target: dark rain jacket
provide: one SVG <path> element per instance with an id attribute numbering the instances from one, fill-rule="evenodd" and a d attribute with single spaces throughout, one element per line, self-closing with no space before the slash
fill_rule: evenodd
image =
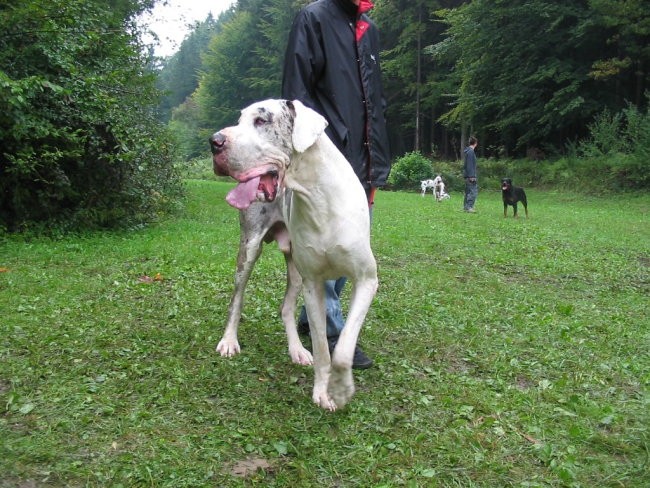
<path id="1" fill-rule="evenodd" d="M 361 0 L 359 8 L 349 0 L 317 0 L 300 11 L 293 22 L 285 55 L 282 88 L 282 97 L 286 99 L 297 99 L 324 116 L 328 122 L 327 134 L 349 161 L 366 190 L 385 185 L 390 169 L 390 159 L 385 118 L 385 109 L 379 61 L 379 39 L 378 30 L 365 13 L 373 6 L 368 0 Z"/>
<path id="2" fill-rule="evenodd" d="M 464 150 L 464 174 L 463 172 L 465 178 L 477 178 L 477 162 L 475 152 L 471 146 L 467 146 Z"/>

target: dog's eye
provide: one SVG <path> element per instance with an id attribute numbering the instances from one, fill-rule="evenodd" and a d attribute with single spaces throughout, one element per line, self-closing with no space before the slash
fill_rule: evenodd
<path id="1" fill-rule="evenodd" d="M 254 125 L 255 127 L 259 127 L 264 125 L 267 123 L 266 119 L 265 119 L 261 117 L 256 117 L 254 120 Z"/>

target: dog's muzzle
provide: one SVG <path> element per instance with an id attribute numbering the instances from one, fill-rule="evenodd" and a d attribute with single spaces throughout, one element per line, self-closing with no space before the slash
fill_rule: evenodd
<path id="1" fill-rule="evenodd" d="M 210 137 L 209 139 L 211 151 L 213 155 L 213 170 L 217 175 L 224 176 L 228 176 L 229 172 L 226 149 L 226 144 L 227 138 L 223 133 L 217 132 Z"/>
<path id="2" fill-rule="evenodd" d="M 215 155 L 220 153 L 224 149 L 226 141 L 226 137 L 219 131 L 211 136 L 209 140 L 212 154 Z"/>

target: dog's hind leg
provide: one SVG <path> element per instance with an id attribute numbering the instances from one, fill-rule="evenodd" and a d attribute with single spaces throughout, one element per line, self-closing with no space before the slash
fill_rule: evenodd
<path id="1" fill-rule="evenodd" d="M 312 396 L 312 401 L 321 407 L 330 411 L 336 410 L 337 406 L 330 396 L 327 390 L 329 381 L 331 361 L 326 334 L 325 291 L 324 282 L 305 279 L 303 283 L 303 295 L 309 323 L 313 349 L 314 369 L 314 384 Z"/>
<path id="2" fill-rule="evenodd" d="M 296 305 L 298 296 L 302 287 L 302 279 L 293 261 L 290 251 L 283 251 L 287 267 L 287 285 L 283 302 L 281 308 L 281 315 L 285 328 L 288 341 L 288 349 L 290 357 L 293 363 L 303 365 L 311 365 L 313 362 L 313 356 L 302 344 L 298 335 L 295 318 L 296 314 Z"/>
<path id="3" fill-rule="evenodd" d="M 521 201 L 523 206 L 524 206 L 526 218 L 528 218 L 527 201 L 527 199 L 524 193 L 522 200 Z"/>

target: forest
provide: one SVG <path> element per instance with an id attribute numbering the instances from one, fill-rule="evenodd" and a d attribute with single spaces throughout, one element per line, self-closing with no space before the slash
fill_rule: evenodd
<path id="1" fill-rule="evenodd" d="M 206 137 L 216 129 L 235 122 L 240 109 L 253 101 L 279 96 L 282 60 L 288 32 L 294 15 L 308 0 L 239 0 L 217 18 L 210 17 L 197 23 L 173 56 L 159 60 L 142 40 L 144 28 L 137 23 L 138 15 L 152 8 L 156 0 L 6 0 L 0 8 L 0 204 L 0 226 L 12 231 L 30 222 L 66 222 L 71 225 L 109 226 L 126 221 L 136 223 L 168 210 L 182 190 L 178 162 L 207 156 Z M 511 0 L 377 0 L 370 15 L 381 31 L 381 55 L 391 150 L 395 160 L 414 152 L 432 160 L 456 160 L 469 134 L 480 138 L 479 157 L 500 160 L 555 161 L 569 156 L 568 165 L 587 159 L 618 181 L 617 186 L 627 189 L 646 189 L 650 136 L 649 96 L 650 84 L 650 14 L 643 0 Z"/>
<path id="2" fill-rule="evenodd" d="M 380 28 L 383 49 L 382 64 L 393 155 L 416 151 L 444 158 L 457 158 L 463 142 L 471 132 L 483 142 L 484 155 L 498 157 L 551 156 L 563 153 L 567 144 L 588 136 L 588 125 L 605 112 L 616 114 L 632 106 L 645 111 L 648 103 L 650 47 L 650 17 L 642 1 L 504 1 L 377 0 L 370 15 Z M 207 19 L 187 38 L 176 55 L 165 61 L 161 71 L 161 88 L 169 91 L 163 116 L 171 116 L 173 126 L 188 144 L 192 135 L 233 123 L 240 108 L 254 100 L 278 96 L 286 38 L 296 10 L 309 1 L 281 0 L 241 0 L 218 19 Z M 201 154 L 205 132 L 185 149 L 191 157 Z"/>

